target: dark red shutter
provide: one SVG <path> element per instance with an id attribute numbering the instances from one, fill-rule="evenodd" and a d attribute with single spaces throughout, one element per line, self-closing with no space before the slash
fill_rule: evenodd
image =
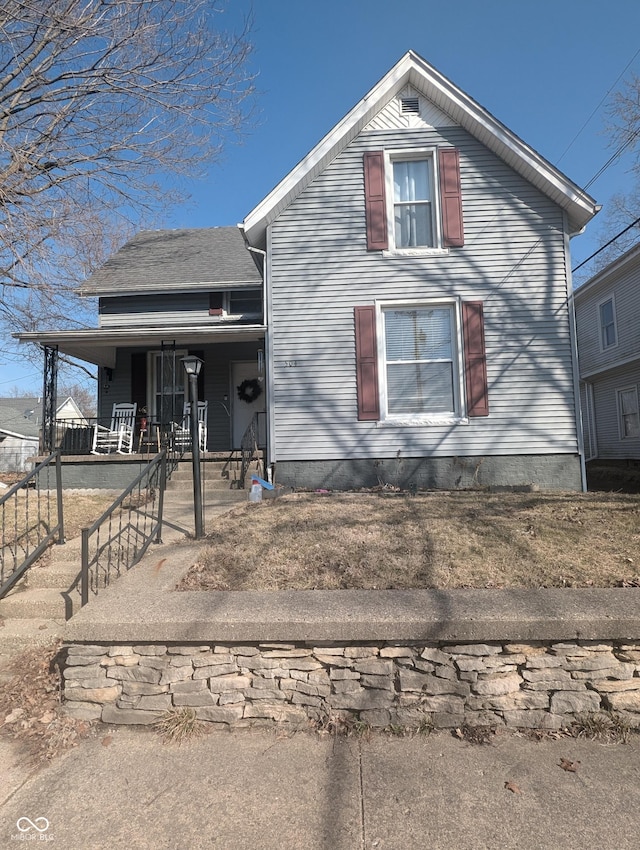
<path id="1" fill-rule="evenodd" d="M 462 309 L 467 405 L 467 415 L 473 417 L 489 415 L 485 341 L 484 335 L 483 302 L 462 302 Z"/>
<path id="2" fill-rule="evenodd" d="M 442 214 L 443 240 L 443 247 L 462 247 L 464 243 L 464 236 L 460 176 L 459 153 L 456 148 L 441 148 L 439 152 L 439 176 Z"/>
<path id="3" fill-rule="evenodd" d="M 386 250 L 388 246 L 388 237 L 385 189 L 384 155 L 382 151 L 368 152 L 364 154 L 364 175 L 367 246 L 368 251 Z"/>
<path id="4" fill-rule="evenodd" d="M 355 330 L 356 352 L 357 384 L 358 419 L 362 421 L 371 421 L 380 419 L 379 404 L 376 323 L 376 311 L 374 306 L 355 307 Z"/>

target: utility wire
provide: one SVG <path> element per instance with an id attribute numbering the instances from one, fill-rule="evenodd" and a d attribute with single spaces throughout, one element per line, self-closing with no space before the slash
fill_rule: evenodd
<path id="1" fill-rule="evenodd" d="M 640 223 L 640 216 L 638 218 L 612 238 L 583 261 L 579 265 L 572 269 L 572 273 L 576 272 L 579 269 L 600 253 L 637 224 Z"/>
<path id="2" fill-rule="evenodd" d="M 640 47 L 613 83 L 586 120 L 561 155 L 556 161 L 556 166 L 560 163 L 595 115 L 600 109 L 620 80 L 624 75 L 640 53 Z"/>

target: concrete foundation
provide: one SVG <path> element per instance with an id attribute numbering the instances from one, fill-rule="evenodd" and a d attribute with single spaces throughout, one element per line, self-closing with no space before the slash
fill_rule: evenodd
<path id="1" fill-rule="evenodd" d="M 500 456 L 345 459 L 315 461 L 279 461 L 276 465 L 276 481 L 280 484 L 297 488 L 345 490 L 386 485 L 408 489 L 463 489 L 475 487 L 520 488 L 531 487 L 543 490 L 582 490 L 581 466 L 578 454 Z"/>

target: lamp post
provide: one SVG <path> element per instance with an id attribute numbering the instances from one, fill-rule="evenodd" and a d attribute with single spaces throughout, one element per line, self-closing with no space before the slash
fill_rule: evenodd
<path id="1" fill-rule="evenodd" d="M 194 512 L 195 522 L 195 538 L 200 539 L 203 535 L 203 521 L 200 464 L 200 454 L 198 412 L 198 400 L 197 381 L 203 361 L 194 355 L 182 358 L 182 363 L 189 380 L 190 416 L 190 425 L 193 471 Z"/>

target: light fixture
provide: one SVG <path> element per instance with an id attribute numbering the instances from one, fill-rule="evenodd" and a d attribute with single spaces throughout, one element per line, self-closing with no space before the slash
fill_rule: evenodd
<path id="1" fill-rule="evenodd" d="M 193 375 L 197 377 L 199 375 L 203 362 L 200 358 L 194 355 L 186 355 L 181 361 L 185 370 L 186 374 L 190 376 Z"/>

